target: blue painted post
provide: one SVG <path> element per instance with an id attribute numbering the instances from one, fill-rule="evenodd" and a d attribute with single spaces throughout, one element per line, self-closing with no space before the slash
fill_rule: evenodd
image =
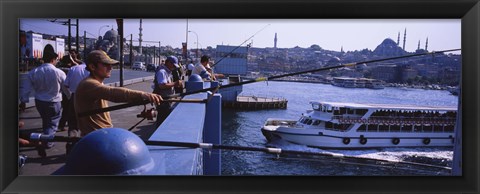
<path id="1" fill-rule="evenodd" d="M 206 105 L 206 110 L 203 135 L 204 139 L 204 142 L 208 143 L 217 144 L 221 144 L 221 108 L 222 96 L 217 93 L 212 96 L 210 100 Z M 209 152 L 204 152 L 203 161 L 204 159 L 204 175 L 221 175 L 221 150 L 209 150 Z M 218 87 L 218 82 L 211 82 L 211 87 Z M 210 96 L 212 92 L 208 92 Z"/>

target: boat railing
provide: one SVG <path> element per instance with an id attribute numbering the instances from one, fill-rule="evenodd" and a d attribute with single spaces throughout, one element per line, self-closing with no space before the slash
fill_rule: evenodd
<path id="1" fill-rule="evenodd" d="M 340 124 L 353 124 L 357 123 L 366 124 L 376 124 L 393 125 L 397 125 L 401 124 L 406 125 L 427 125 L 425 124 L 432 125 L 454 125 L 456 121 L 456 118 L 433 117 L 401 117 L 379 116 L 372 116 L 368 118 L 364 118 L 357 116 L 347 116 L 343 115 L 341 116 L 333 116 L 333 119 L 337 119 Z"/>

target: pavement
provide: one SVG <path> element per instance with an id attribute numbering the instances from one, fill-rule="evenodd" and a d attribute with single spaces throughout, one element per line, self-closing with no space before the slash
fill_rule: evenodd
<path id="1" fill-rule="evenodd" d="M 35 147 L 19 147 L 19 153 L 27 156 L 25 165 L 19 169 L 19 175 L 50 175 L 64 165 L 67 159 L 65 147 L 65 142 L 56 142 L 54 147 L 46 150 L 47 156 L 43 158 L 39 156 Z M 141 118 L 137 118 L 137 116 L 144 108 L 144 106 L 135 106 L 133 107 L 127 108 L 110 112 L 114 127 L 128 129 L 141 120 Z M 25 134 L 27 135 L 33 132 L 37 132 L 41 133 L 42 129 L 42 122 L 38 112 L 34 106 L 27 106 L 27 110 L 19 115 L 20 120 L 24 122 L 24 127 L 20 129 L 20 134 Z M 155 129 L 153 121 L 145 120 L 132 130 L 137 135 L 146 141 L 153 133 Z M 148 92 L 152 91 L 151 85 L 153 80 L 147 79 L 139 79 L 138 82 L 125 85 L 126 88 Z M 54 135 L 61 136 L 67 136 L 67 131 L 59 131 Z M 119 105 L 123 103 L 111 103 L 110 101 L 109 106 Z M 148 103 L 147 109 L 153 107 Z"/>

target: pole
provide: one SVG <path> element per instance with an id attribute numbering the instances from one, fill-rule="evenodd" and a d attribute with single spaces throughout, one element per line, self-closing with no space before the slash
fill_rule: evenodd
<path id="1" fill-rule="evenodd" d="M 186 58 L 184 59 L 185 61 L 184 63 L 186 64 L 187 63 L 188 49 L 188 18 L 186 21 L 186 44 L 185 46 L 186 52 L 184 57 Z"/>
<path id="2" fill-rule="evenodd" d="M 68 19 L 68 50 L 71 51 L 71 19 Z"/>
<path id="3" fill-rule="evenodd" d="M 130 54 L 129 58 L 130 66 L 132 66 L 133 62 L 133 44 L 132 46 L 133 38 L 133 34 L 131 34 L 130 43 Z"/>
<path id="4" fill-rule="evenodd" d="M 84 31 L 84 38 L 83 36 L 84 40 L 84 45 L 83 54 L 84 56 L 83 60 L 86 61 L 86 54 L 87 56 L 86 49 L 87 44 L 86 37 L 86 31 Z"/>
<path id="5" fill-rule="evenodd" d="M 123 19 L 116 19 L 118 27 L 120 43 L 119 48 L 119 53 L 120 71 L 120 87 L 123 87 L 124 75 L 123 68 L 124 70 L 123 53 L 124 46 L 123 43 L 124 43 L 123 38 L 124 33 L 123 28 Z"/>
<path id="6" fill-rule="evenodd" d="M 78 53 L 80 48 L 79 45 L 79 19 L 76 19 L 76 49 Z"/>

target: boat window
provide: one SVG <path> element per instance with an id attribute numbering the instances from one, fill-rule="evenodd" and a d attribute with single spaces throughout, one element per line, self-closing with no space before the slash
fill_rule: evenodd
<path id="1" fill-rule="evenodd" d="M 384 132 L 388 132 L 389 130 L 389 125 L 379 125 L 379 131 Z"/>
<path id="2" fill-rule="evenodd" d="M 326 122 L 325 125 L 326 128 L 332 128 L 333 127 L 333 123 L 331 122 Z"/>
<path id="3" fill-rule="evenodd" d="M 414 132 L 421 132 L 422 130 L 422 125 L 414 125 L 413 129 L 414 127 Z"/>
<path id="4" fill-rule="evenodd" d="M 357 130 L 357 131 L 362 132 L 366 131 L 366 126 L 367 125 L 364 124 L 360 125 L 360 126 Z"/>
<path id="5" fill-rule="evenodd" d="M 432 132 L 432 126 L 430 125 L 425 125 L 423 128 L 424 131 L 427 132 Z"/>
<path id="6" fill-rule="evenodd" d="M 377 131 L 378 125 L 373 124 L 369 124 L 367 127 L 367 130 L 370 131 Z"/>
<path id="7" fill-rule="evenodd" d="M 320 108 L 319 104 L 312 104 L 313 111 L 314 110 L 320 110 Z"/>
<path id="8" fill-rule="evenodd" d="M 398 125 L 390 125 L 390 131 L 394 132 L 398 132 L 401 131 L 401 127 Z"/>
<path id="9" fill-rule="evenodd" d="M 315 120 L 312 125 L 318 125 L 322 122 L 320 120 Z"/>
<path id="10" fill-rule="evenodd" d="M 452 125 L 447 125 L 447 127 L 446 125 L 444 129 L 445 131 L 446 132 L 453 132 L 454 130 L 454 126 Z"/>
<path id="11" fill-rule="evenodd" d="M 309 120 L 305 123 L 308 125 L 311 125 L 313 121 L 314 120 L 308 119 Z"/>
<path id="12" fill-rule="evenodd" d="M 336 115 L 340 115 L 340 111 L 338 110 L 334 110 L 333 114 Z"/>
<path id="13" fill-rule="evenodd" d="M 306 118 L 305 120 L 304 118 L 303 124 L 307 124 L 312 121 L 311 120 L 311 119 Z"/>
<path id="14" fill-rule="evenodd" d="M 327 112 L 331 113 L 333 108 L 331 106 L 327 106 L 326 108 L 326 112 Z"/>
<path id="15" fill-rule="evenodd" d="M 340 109 L 340 114 L 345 114 L 346 112 L 346 108 L 342 107 Z"/>
<path id="16" fill-rule="evenodd" d="M 349 108 L 347 108 L 347 113 L 350 114 L 354 114 L 354 110 Z"/>
<path id="17" fill-rule="evenodd" d="M 439 125 L 435 125 L 434 128 L 434 132 L 443 132 L 443 126 Z"/>
<path id="18" fill-rule="evenodd" d="M 361 115 L 365 115 L 366 114 L 368 110 L 366 109 L 357 109 L 356 112 L 356 114 Z"/>
<path id="19" fill-rule="evenodd" d="M 411 132 L 412 130 L 412 125 L 404 125 L 401 127 L 401 131 L 404 132 Z"/>

